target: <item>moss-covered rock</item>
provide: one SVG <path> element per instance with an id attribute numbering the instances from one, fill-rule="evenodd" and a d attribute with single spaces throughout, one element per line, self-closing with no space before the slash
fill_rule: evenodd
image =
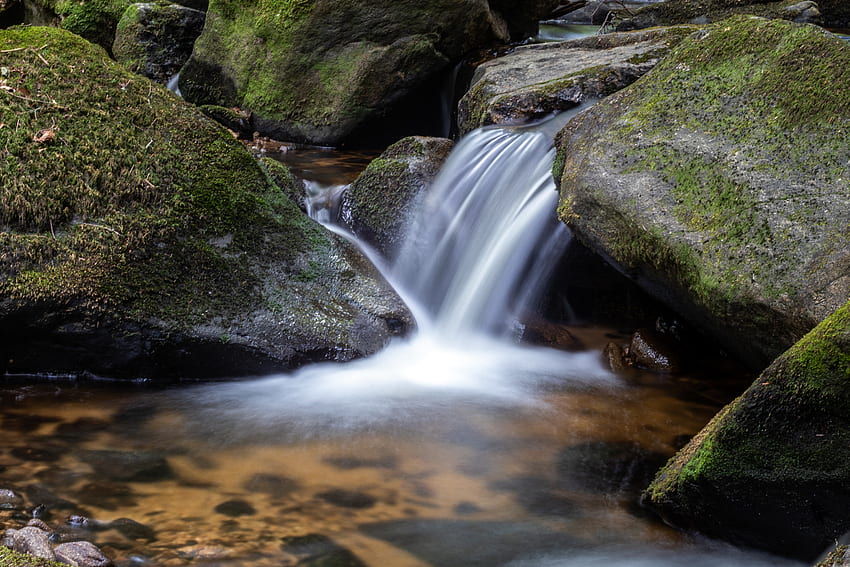
<path id="1" fill-rule="evenodd" d="M 203 28 L 205 16 L 204 12 L 169 2 L 158 1 L 154 2 L 132 4 L 124 13 L 118 23 L 112 48 L 112 52 L 116 60 L 132 71 L 143 75 L 157 82 L 164 84 L 183 67 L 191 54 L 194 43 Z"/>
<path id="2" fill-rule="evenodd" d="M 460 101 L 458 111 L 458 127 L 464 133 L 485 125 L 523 123 L 574 107 L 588 99 L 604 97 L 627 86 L 651 69 L 669 49 L 695 30 L 695 27 L 684 26 L 640 32 L 598 35 L 572 41 L 522 46 L 503 56 L 480 65 L 475 71 L 469 90 Z"/>
<path id="3" fill-rule="evenodd" d="M 844 93 L 850 86 L 850 45 L 814 26 L 739 16 L 700 31 L 684 41 L 637 83 L 603 100 L 568 124 L 558 137 L 559 152 L 555 173 L 561 184 L 560 216 L 585 243 L 605 256 L 648 289 L 760 370 L 846 300 L 850 279 L 850 193 L 850 149 L 843 134 L 850 126 L 850 106 Z"/>
<path id="4" fill-rule="evenodd" d="M 240 107 L 252 111 L 258 131 L 276 138 L 335 145 L 348 137 L 356 128 L 389 112 L 393 107 L 470 50 L 508 39 L 505 22 L 491 10 L 486 0 L 400 0 L 389 3 L 379 0 L 268 0 L 260 2 L 241 0 L 212 0 L 207 13 L 207 23 L 190 60 L 180 77 L 180 88 L 186 99 L 197 103 Z"/>
<path id="5" fill-rule="evenodd" d="M 850 414 L 850 303 L 846 303 L 779 358 L 741 396 L 719 413 L 657 476 L 644 495 L 645 503 L 675 525 L 699 530 L 707 534 L 812 560 L 850 528 Z"/>
<path id="6" fill-rule="evenodd" d="M 55 14 L 61 27 L 105 48 L 110 54 L 118 23 L 124 13 L 131 4 L 131 0 L 24 0 L 28 5 L 26 23 L 41 25 L 53 19 L 46 14 Z"/>
<path id="7" fill-rule="evenodd" d="M 4 567 L 67 567 L 67 563 L 61 563 L 15 552 L 6 547 L 0 546 L 0 564 Z"/>
<path id="8" fill-rule="evenodd" d="M 628 30 L 664 25 L 691 23 L 705 24 L 719 21 L 734 15 L 754 15 L 759 17 L 781 19 L 803 23 L 822 23 L 822 15 L 819 4 L 830 4 L 830 0 L 816 2 L 805 0 L 668 0 L 646 6 L 627 17 L 617 25 L 617 29 Z M 832 11 L 837 15 L 839 11 L 844 12 L 846 8 L 837 9 Z M 832 0 L 833 4 L 842 3 L 842 0 Z M 830 16 L 827 21 L 834 21 Z"/>
<path id="9" fill-rule="evenodd" d="M 98 373 L 116 377 L 167 378 L 241 375 L 292 367 L 315 359 L 345 359 L 376 351 L 392 335 L 402 332 L 410 322 L 409 313 L 391 289 L 353 248 L 302 214 L 231 134 L 159 85 L 123 69 L 99 48 L 67 32 L 50 28 L 18 28 L 0 32 L 6 72 L 0 94 L 0 142 L 3 176 L 0 186 L 0 329 L 4 338 L 4 360 L 10 372 Z"/>
<path id="10" fill-rule="evenodd" d="M 416 198 L 434 179 L 453 146 L 452 141 L 445 138 L 407 137 L 394 144 L 373 161 L 345 192 L 342 199 L 340 214 L 343 222 L 358 236 L 378 249 L 385 257 L 393 258 L 403 239 L 408 220 Z"/>
<path id="11" fill-rule="evenodd" d="M 850 567 L 850 548 L 846 545 L 839 545 L 826 556 L 823 560 L 818 563 L 815 567 Z"/>

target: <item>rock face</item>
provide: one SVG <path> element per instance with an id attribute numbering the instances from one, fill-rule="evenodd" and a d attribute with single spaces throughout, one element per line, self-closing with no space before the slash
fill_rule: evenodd
<path id="1" fill-rule="evenodd" d="M 509 39 L 506 22 L 483 0 L 402 0 L 389 3 L 377 0 L 280 0 L 260 3 L 241 0 L 212 0 L 207 13 L 207 24 L 179 81 L 182 94 L 192 102 L 242 108 L 253 112 L 255 126 L 260 132 L 276 138 L 335 145 L 349 137 L 356 128 L 389 112 L 397 103 L 445 70 L 465 52 Z"/>
<path id="2" fill-rule="evenodd" d="M 125 12 L 118 23 L 112 50 L 115 59 L 132 71 L 143 75 L 157 82 L 164 84 L 183 67 L 191 54 L 194 43 L 203 29 L 205 17 L 204 12 L 173 3 L 137 3 L 131 5 Z"/>
<path id="3" fill-rule="evenodd" d="M 407 221 L 415 199 L 434 179 L 453 146 L 452 141 L 444 138 L 408 137 L 394 144 L 372 162 L 345 192 L 342 199 L 340 213 L 342 221 L 359 237 L 376 247 L 385 257 L 393 258 L 404 237 Z"/>
<path id="4" fill-rule="evenodd" d="M 763 368 L 846 300 L 850 279 L 850 194 L 846 191 L 850 169 L 850 148 L 839 133 L 850 127 L 850 109 L 842 92 L 850 85 L 850 46 L 816 27 L 740 16 L 691 35 L 639 82 L 603 100 L 568 124 L 559 134 L 555 177 L 561 180 L 560 218 L 572 227 L 579 238 L 653 293 L 757 368 Z"/>
<path id="5" fill-rule="evenodd" d="M 753 15 L 768 18 L 782 19 L 802 23 L 824 24 L 841 27 L 841 21 L 846 21 L 850 8 L 841 0 L 821 0 L 817 2 L 810 0 L 781 0 L 777 1 L 739 0 L 667 0 L 667 1 L 643 7 L 617 25 L 618 30 L 628 30 L 665 25 L 688 23 L 705 24 L 719 21 L 734 15 Z M 826 9 L 822 14 L 821 6 Z"/>
<path id="6" fill-rule="evenodd" d="M 484 125 L 522 123 L 574 107 L 588 99 L 604 97 L 627 86 L 651 69 L 670 48 L 695 29 L 691 27 L 676 27 L 641 32 L 598 35 L 566 42 L 522 46 L 503 56 L 480 65 L 475 71 L 470 88 L 459 103 L 458 121 L 460 130 L 465 133 Z"/>
<path id="7" fill-rule="evenodd" d="M 644 495 L 644 502 L 671 523 L 734 541 L 812 560 L 850 528 L 850 415 L 847 411 L 850 398 L 850 302 L 839 309 L 774 362 L 744 394 L 724 409 L 659 473 Z"/>
<path id="8" fill-rule="evenodd" d="M 413 320 L 400 299 L 355 249 L 305 216 L 266 175 L 246 149 L 224 129 L 159 86 L 112 63 L 100 49 L 64 31 L 48 28 L 19 28 L 0 32 L 0 49 L 6 50 L 2 116 L 17 116 L 16 127 L 0 128 L 0 146 L 5 147 L 3 180 L 0 191 L 0 330 L 5 338 L 2 361 L 9 371 L 28 373 L 95 373 L 114 377 L 163 379 L 242 375 L 279 370 L 316 360 L 351 358 L 376 351 L 392 336 L 404 332 Z"/>

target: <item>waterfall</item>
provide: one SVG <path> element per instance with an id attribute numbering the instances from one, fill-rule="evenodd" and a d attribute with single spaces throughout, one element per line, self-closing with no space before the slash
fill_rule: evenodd
<path id="1" fill-rule="evenodd" d="M 555 218 L 557 194 L 551 171 L 554 155 L 551 139 L 545 132 L 488 128 L 474 131 L 462 140 L 454 150 L 422 200 L 391 276 L 416 302 L 423 306 L 441 334 L 456 337 L 473 332 L 505 335 L 512 321 L 534 298 L 568 242 L 569 233 Z"/>

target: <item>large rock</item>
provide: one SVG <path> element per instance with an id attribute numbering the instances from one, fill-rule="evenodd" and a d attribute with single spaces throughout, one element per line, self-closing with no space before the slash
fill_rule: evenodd
<path id="1" fill-rule="evenodd" d="M 194 43 L 203 29 L 205 17 L 204 12 L 177 4 L 166 2 L 133 3 L 125 12 L 118 23 L 112 50 L 115 59 L 125 65 L 131 71 L 142 74 L 164 85 L 183 67 L 191 54 Z"/>
<path id="2" fill-rule="evenodd" d="M 705 24 L 719 21 L 734 15 L 753 15 L 761 17 L 782 19 L 802 23 L 824 23 L 821 5 L 828 8 L 826 22 L 835 27 L 840 18 L 846 18 L 850 12 L 844 0 L 780 0 L 776 1 L 754 0 L 666 0 L 666 1 L 644 7 L 629 15 L 617 24 L 617 29 L 626 30 L 656 26 L 689 23 Z"/>
<path id="3" fill-rule="evenodd" d="M 458 112 L 459 129 L 464 133 L 485 125 L 522 123 L 574 107 L 588 99 L 604 97 L 629 85 L 651 69 L 670 48 L 695 29 L 691 27 L 674 27 L 641 32 L 598 35 L 571 41 L 522 46 L 503 56 L 480 65 L 475 71 L 469 90 L 460 100 Z"/>
<path id="4" fill-rule="evenodd" d="M 274 371 L 315 360 L 342 360 L 375 352 L 392 336 L 404 332 L 412 320 L 408 310 L 388 285 L 353 247 L 309 219 L 272 183 L 247 150 L 224 129 L 159 85 L 129 72 L 107 58 L 102 50 L 67 32 L 50 28 L 19 28 L 0 32 L 6 74 L 0 99 L 0 116 L 16 118 L 0 128 L 4 172 L 0 193 L 0 332 L 4 337 L 2 361 L 9 371 L 31 373 L 97 373 L 115 377 L 160 378 L 231 376 Z"/>
<path id="5" fill-rule="evenodd" d="M 254 124 L 259 131 L 276 138 L 334 145 L 346 139 L 358 128 L 386 114 L 403 99 L 420 89 L 468 51 L 508 39 L 507 26 L 499 14 L 491 10 L 487 0 L 402 0 L 389 3 L 381 0 L 278 0 L 270 3 L 238 0 L 212 0 L 207 13 L 207 23 L 190 60 L 180 76 L 180 90 L 189 101 L 228 107 L 237 106 L 253 112 Z M 422 104 L 410 113 L 423 115 Z"/>
<path id="6" fill-rule="evenodd" d="M 700 530 L 708 534 L 812 561 L 850 527 L 850 411 L 850 306 L 848 302 L 780 357 L 741 396 L 719 413 L 658 475 L 644 495 L 644 502 L 674 525 Z"/>
<path id="7" fill-rule="evenodd" d="M 568 124 L 558 137 L 559 152 L 555 169 L 561 184 L 560 216 L 581 239 L 648 289 L 760 370 L 845 301 L 850 283 L 850 192 L 850 147 L 841 133 L 850 126 L 850 109 L 844 93 L 850 86 L 850 46 L 817 27 L 738 16 L 690 36 L 640 81 L 600 102 Z"/>
<path id="8" fill-rule="evenodd" d="M 23 0 L 26 10 L 25 22 L 36 25 L 43 25 L 49 23 L 56 23 L 63 28 L 105 48 L 111 52 L 117 26 L 122 15 L 131 4 L 131 0 L 79 0 L 71 2 L 63 0 Z"/>
<path id="9" fill-rule="evenodd" d="M 376 248 L 386 257 L 393 258 L 403 240 L 415 199 L 433 181 L 453 146 L 452 141 L 444 138 L 408 137 L 392 145 L 369 165 L 343 194 L 340 213 L 341 219 L 356 235 Z"/>

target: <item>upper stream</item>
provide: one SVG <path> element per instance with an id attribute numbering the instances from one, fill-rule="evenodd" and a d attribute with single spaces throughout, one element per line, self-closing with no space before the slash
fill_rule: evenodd
<path id="1" fill-rule="evenodd" d="M 155 391 L 142 387 L 67 383 L 4 386 L 0 393 L 0 488 L 11 488 L 51 508 L 53 526 L 72 513 L 90 517 L 89 527 L 74 533 L 92 539 L 122 566 L 195 565 L 254 567 L 297 565 L 584 567 L 722 567 L 797 566 L 795 562 L 683 534 L 662 524 L 637 506 L 640 489 L 659 465 L 696 432 L 743 383 L 695 372 L 666 376 L 637 372 L 617 377 L 602 366 L 600 352 L 606 341 L 628 339 L 620 329 L 572 320 L 570 330 L 585 347 L 573 352 L 518 345 L 514 339 L 570 239 L 553 217 L 557 196 L 551 177 L 550 131 L 489 129 L 474 132 L 458 144 L 433 187 L 423 197 L 398 264 L 381 267 L 414 309 L 420 329 L 412 337 L 394 342 L 375 357 L 346 364 L 317 364 L 290 374 L 245 381 L 174 387 Z M 16 512 L 0 512 L 0 522 L 11 522 Z"/>

